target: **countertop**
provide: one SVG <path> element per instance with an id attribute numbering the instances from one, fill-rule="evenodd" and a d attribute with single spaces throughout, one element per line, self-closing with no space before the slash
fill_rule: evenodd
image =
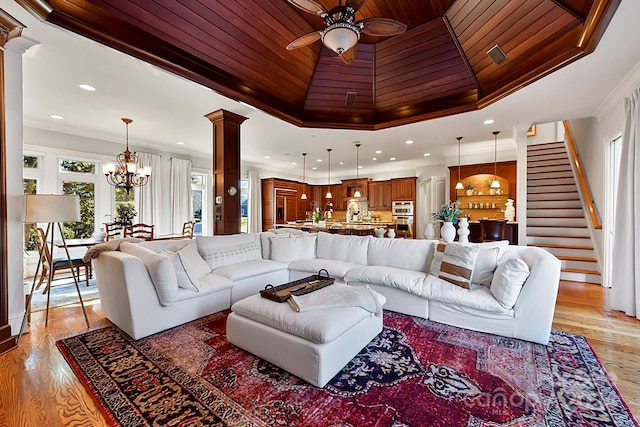
<path id="1" fill-rule="evenodd" d="M 355 222 L 327 222 L 325 226 L 322 227 L 310 221 L 301 222 L 282 224 L 275 224 L 275 228 L 286 228 L 309 229 L 313 228 L 316 229 L 340 229 L 363 230 L 372 230 L 376 228 L 392 226 L 393 222 L 374 221 L 370 222 L 359 221 Z"/>

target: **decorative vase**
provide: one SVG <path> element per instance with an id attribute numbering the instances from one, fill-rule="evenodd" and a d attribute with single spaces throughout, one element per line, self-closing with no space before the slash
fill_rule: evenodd
<path id="1" fill-rule="evenodd" d="M 441 236 L 443 240 L 447 242 L 451 242 L 455 239 L 456 231 L 456 230 L 451 221 L 444 221 L 442 226 L 441 229 Z"/>
<path id="2" fill-rule="evenodd" d="M 383 238 L 386 231 L 386 229 L 384 228 L 374 228 L 374 231 L 377 238 Z"/>
<path id="3" fill-rule="evenodd" d="M 505 219 L 512 222 L 515 220 L 515 209 L 513 205 L 513 199 L 507 199 L 507 201 L 505 204 L 506 208 L 504 212 L 505 216 Z"/>
<path id="4" fill-rule="evenodd" d="M 434 227 L 432 223 L 428 223 L 425 227 L 424 236 L 427 239 L 432 240 L 434 239 L 436 234 L 435 231 Z"/>
<path id="5" fill-rule="evenodd" d="M 492 189 L 494 188 L 490 189 L 490 195 L 496 195 L 496 189 Z"/>
<path id="6" fill-rule="evenodd" d="M 394 238 L 396 234 L 394 229 L 392 228 L 391 228 L 387 230 L 387 237 L 390 238 Z"/>
<path id="7" fill-rule="evenodd" d="M 468 228 L 468 219 L 464 217 L 458 219 L 458 230 L 457 232 L 459 237 L 458 241 L 462 243 L 467 243 L 469 242 L 468 237 L 470 233 L 469 229 Z"/>
<path id="8" fill-rule="evenodd" d="M 96 242 L 104 242 L 106 237 L 106 233 L 103 227 L 100 227 L 99 230 L 95 231 L 94 232 L 93 237 Z"/>

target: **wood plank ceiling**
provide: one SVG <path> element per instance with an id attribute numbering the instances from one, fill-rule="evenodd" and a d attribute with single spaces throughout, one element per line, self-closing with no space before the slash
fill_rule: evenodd
<path id="1" fill-rule="evenodd" d="M 408 25 L 405 34 L 385 38 L 363 35 L 356 47 L 356 60 L 347 65 L 319 41 L 290 52 L 284 46 L 301 35 L 325 28 L 322 17 L 301 11 L 284 0 L 145 0 L 16 0 L 21 5 L 43 19 L 125 52 L 209 87 L 230 98 L 249 103 L 275 116 L 300 126 L 376 130 L 481 108 L 593 51 L 621 0 L 370 0 L 356 13 L 356 19 L 379 17 L 392 18 Z M 497 44 L 506 53 L 507 59 L 498 65 L 486 53 Z M 339 0 L 316 0 L 326 11 L 335 6 Z"/>

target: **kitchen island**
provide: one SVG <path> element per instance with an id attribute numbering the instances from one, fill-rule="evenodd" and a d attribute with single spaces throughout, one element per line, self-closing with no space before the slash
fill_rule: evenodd
<path id="1" fill-rule="evenodd" d="M 317 232 L 321 231 L 330 233 L 350 235 L 375 235 L 374 229 L 380 228 L 389 229 L 396 229 L 393 222 L 374 221 L 368 222 L 361 221 L 353 222 L 328 221 L 324 226 L 308 221 L 304 222 L 290 222 L 286 224 L 275 224 L 275 228 L 291 228 L 311 232 Z"/>

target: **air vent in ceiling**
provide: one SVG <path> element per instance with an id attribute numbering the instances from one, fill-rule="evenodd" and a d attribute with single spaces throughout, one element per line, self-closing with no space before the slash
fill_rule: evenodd
<path id="1" fill-rule="evenodd" d="M 351 91 L 346 93 L 345 104 L 347 106 L 351 106 L 355 105 L 356 96 L 356 92 L 355 91 Z"/>
<path id="2" fill-rule="evenodd" d="M 507 56 L 503 50 L 497 44 L 492 48 L 487 52 L 487 53 L 496 64 L 497 65 L 498 65 L 507 59 Z"/>

